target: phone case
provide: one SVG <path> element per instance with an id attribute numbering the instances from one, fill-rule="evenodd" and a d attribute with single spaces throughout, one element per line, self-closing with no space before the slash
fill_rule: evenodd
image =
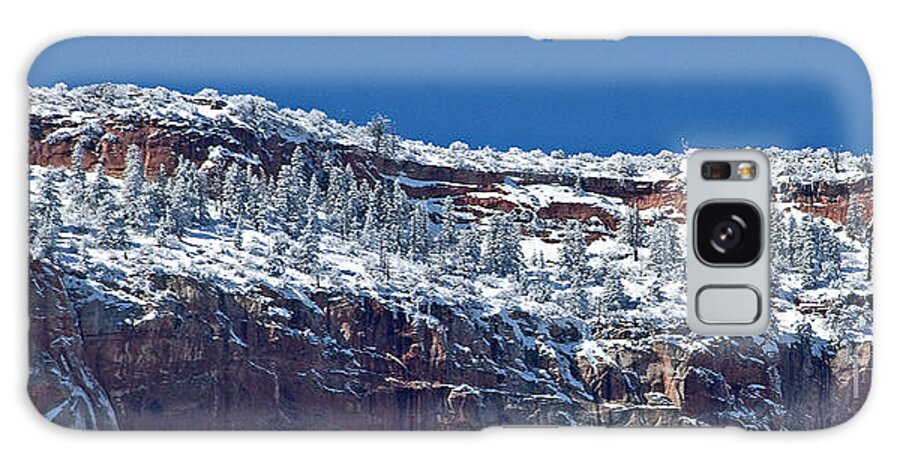
<path id="1" fill-rule="evenodd" d="M 256 430 L 449 430 L 507 426 L 735 426 L 753 430 L 809 430 L 839 425 L 857 413 L 869 390 L 872 365 L 872 115 L 869 77 L 858 55 L 836 42 L 813 38 L 630 38 L 618 41 L 541 41 L 519 38 L 152 38 L 96 37 L 54 43 L 37 58 L 29 73 L 30 301 L 29 397 L 45 419 L 69 428 L 115 430 L 251 429 Z M 690 333 L 685 310 L 685 159 L 697 148 L 761 148 L 771 164 L 772 319 L 767 333 L 750 337 L 706 337 Z"/>

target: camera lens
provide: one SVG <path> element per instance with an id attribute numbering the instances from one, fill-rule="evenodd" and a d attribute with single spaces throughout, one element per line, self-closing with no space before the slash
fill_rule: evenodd
<path id="1" fill-rule="evenodd" d="M 702 205 L 695 216 L 695 251 L 701 260 L 712 265 L 749 265 L 756 261 L 761 252 L 762 240 L 762 223 L 760 214 L 757 208 L 749 203 L 727 202 L 716 202 Z"/>
<path id="2" fill-rule="evenodd" d="M 723 220 L 715 224 L 710 234 L 713 247 L 722 253 L 726 253 L 729 250 L 735 249 L 740 245 L 743 234 L 742 232 L 743 228 L 740 223 L 743 222 L 737 215 L 730 219 Z"/>

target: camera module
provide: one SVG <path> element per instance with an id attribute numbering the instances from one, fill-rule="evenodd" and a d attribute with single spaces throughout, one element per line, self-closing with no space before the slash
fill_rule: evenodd
<path id="1" fill-rule="evenodd" d="M 694 232 L 695 252 L 701 260 L 710 265 L 749 265 L 756 261 L 760 255 L 762 244 L 762 222 L 758 209 L 751 204 L 740 202 L 714 202 L 701 205 L 696 214 Z"/>

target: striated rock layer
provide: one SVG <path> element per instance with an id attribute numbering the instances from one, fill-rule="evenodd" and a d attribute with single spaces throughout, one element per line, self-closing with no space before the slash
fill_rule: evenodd
<path id="1" fill-rule="evenodd" d="M 214 278 L 188 277 L 173 271 L 101 281 L 36 260 L 30 264 L 30 377 L 28 391 L 38 411 L 57 424 L 82 429 L 478 429 L 495 425 L 736 426 L 765 429 L 807 429 L 827 427 L 848 420 L 861 406 L 869 390 L 872 362 L 870 342 L 835 344 L 805 332 L 733 339 L 696 337 L 676 321 L 662 327 L 641 318 L 602 318 L 595 324 L 584 319 L 434 302 L 414 309 L 369 295 L 322 291 L 302 295 L 261 284 L 239 290 Z M 247 158 L 270 176 L 297 155 L 307 170 L 317 169 L 314 160 L 325 152 L 350 165 L 359 179 L 403 178 L 406 193 L 414 199 L 451 198 L 471 221 L 502 211 L 541 220 L 575 219 L 591 225 L 586 241 L 604 240 L 617 229 L 627 206 L 664 213 L 678 223 L 684 221 L 684 187 L 677 175 L 634 179 L 585 176 L 570 168 L 531 170 L 511 162 L 487 169 L 427 163 L 427 152 L 416 158 L 382 156 L 345 140 L 299 136 L 300 130 L 266 131 L 254 123 L 279 124 L 281 113 L 240 121 L 224 118 L 164 119 L 142 114 L 142 98 L 149 98 L 151 115 L 170 98 L 184 100 L 205 112 L 218 111 L 233 103 L 133 87 L 97 86 L 100 97 L 83 88 L 71 108 L 56 108 L 48 94 L 34 100 L 30 125 L 29 162 L 38 166 L 68 166 L 75 140 L 83 141 L 87 168 L 103 153 L 109 174 L 121 175 L 128 145 L 139 146 L 150 178 L 164 165 L 171 172 L 180 158 L 204 165 L 219 148 Z M 810 185 L 773 185 L 776 198 L 804 212 L 845 223 L 851 201 L 863 206 L 863 222 L 870 223 L 872 182 L 870 177 L 852 182 L 823 181 Z M 114 105 L 84 123 L 79 105 L 109 98 L 119 104 L 119 91 L 128 112 Z M 551 187 L 564 194 L 540 198 L 527 190 L 530 186 Z M 547 228 L 535 234 L 549 243 L 559 240 L 558 231 Z M 578 189 L 596 195 L 575 200 L 565 193 Z M 138 277 L 152 288 L 130 282 Z M 75 98 L 64 90 L 59 98 Z M 207 170 L 214 179 L 222 171 Z"/>
<path id="2" fill-rule="evenodd" d="M 606 359 L 542 347 L 561 346 L 581 339 L 576 320 L 545 321 L 521 311 L 476 317 L 463 309 L 434 305 L 427 309 L 428 319 L 414 318 L 362 296 L 315 294 L 311 301 L 287 299 L 267 287 L 245 294 L 231 294 L 210 283 L 180 276 L 152 275 L 156 289 L 170 296 L 154 310 L 155 317 L 132 326 L 128 321 L 151 310 L 120 301 L 112 308 L 93 300 L 72 309 L 69 295 L 55 269 L 34 262 L 31 275 L 33 375 L 28 389 L 38 408 L 59 423 L 76 428 L 121 429 L 476 429 L 496 425 L 572 425 L 667 426 L 698 424 L 801 429 L 826 427 L 847 420 L 863 402 L 870 384 L 871 356 L 869 343 L 820 356 L 806 339 L 774 350 L 752 339 L 738 341 L 722 339 L 698 347 L 679 338 L 648 336 L 624 343 Z M 266 312 L 272 304 L 287 310 L 290 318 Z M 532 372 L 547 372 L 543 379 Z"/>

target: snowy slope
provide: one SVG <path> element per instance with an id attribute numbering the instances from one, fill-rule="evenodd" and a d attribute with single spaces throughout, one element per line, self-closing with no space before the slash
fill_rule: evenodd
<path id="1" fill-rule="evenodd" d="M 112 122 L 123 126 L 135 121 L 152 122 L 180 130 L 221 133 L 226 126 L 247 128 L 263 137 L 277 136 L 297 143 L 314 140 L 371 148 L 371 143 L 363 125 L 335 121 L 319 110 L 286 109 L 260 97 L 249 95 L 223 95 L 208 88 L 191 96 L 164 88 L 145 88 L 124 84 L 99 84 L 73 88 L 60 84 L 54 87 L 30 89 L 31 116 L 62 127 L 48 136 L 54 139 L 102 135 L 102 125 Z M 656 154 L 634 155 L 619 153 L 607 157 L 586 153 L 565 154 L 559 151 L 545 152 L 514 147 L 504 150 L 487 147 L 471 147 L 463 142 L 456 142 L 445 148 L 426 142 L 399 138 L 396 149 L 384 155 L 395 159 L 413 161 L 424 165 L 462 168 L 488 172 L 522 172 L 575 175 L 581 177 L 627 177 L 631 179 L 653 181 L 674 179 L 680 176 L 684 154 L 665 151 Z M 866 174 L 869 156 L 854 156 L 848 152 L 832 152 L 824 148 L 793 150 L 770 147 L 762 149 L 772 158 L 774 176 L 810 180 L 849 180 Z M 845 168 L 840 174 L 829 168 L 834 158 L 838 158 Z"/>
<path id="2" fill-rule="evenodd" d="M 398 137 L 394 149 L 375 154 L 372 138 L 364 127 L 332 120 L 318 110 L 282 109 L 259 97 L 221 95 L 208 89 L 191 96 L 166 89 L 104 84 L 70 89 L 63 86 L 32 89 L 31 117 L 50 130 L 39 142 L 53 147 L 71 140 L 101 140 L 114 127 L 151 123 L 167 131 L 228 140 L 235 127 L 254 133 L 261 141 L 276 138 L 300 145 L 312 184 L 327 192 L 334 171 L 331 149 L 351 147 L 368 156 L 485 173 L 549 174 L 546 182 L 521 183 L 509 177 L 488 186 L 385 173 L 379 177 L 386 190 L 395 180 L 402 189 L 438 192 L 401 203 L 411 211 L 424 204 L 429 251 L 423 257 L 373 245 L 373 236 L 349 236 L 341 231 L 340 209 L 317 197 L 291 197 L 290 202 L 307 205 L 305 221 L 323 225 L 316 241 L 319 264 L 315 271 L 301 271 L 300 258 L 273 269 L 282 217 L 260 229 L 248 225 L 255 215 L 234 219 L 226 186 L 202 198 L 210 211 L 207 220 L 191 222 L 177 239 L 160 240 L 151 223 L 150 231 L 129 230 L 122 246 L 109 247 L 99 242 L 96 219 L 75 208 L 66 186 L 74 176 L 73 171 L 32 165 L 29 184 L 33 206 L 46 203 L 46 185 L 52 174 L 60 179 L 62 223 L 49 255 L 38 257 L 58 266 L 76 307 L 98 308 L 119 325 L 137 331 L 185 316 L 171 308 L 176 295 L 158 286 L 159 276 L 185 276 L 224 293 L 253 299 L 263 311 L 260 324 L 287 337 L 306 337 L 362 362 L 369 352 L 323 336 L 295 321 L 326 316 L 321 297 L 375 301 L 404 320 L 431 328 L 448 338 L 447 352 L 433 355 L 464 365 L 480 347 L 464 342 L 450 328 L 470 324 L 493 336 L 490 351 L 513 352 L 502 366 L 493 358 L 477 361 L 517 381 L 503 387 L 454 384 L 453 399 L 465 394 L 515 396 L 527 384 L 538 398 L 573 404 L 583 401 L 623 406 L 691 409 L 676 394 L 652 383 L 629 359 L 654 360 L 669 355 L 688 366 L 682 375 L 702 385 L 730 384 L 728 403 L 702 421 L 776 427 L 784 409 L 757 413 L 752 403 L 780 401 L 775 382 L 727 378 L 723 366 L 709 365 L 707 358 L 738 359 L 749 366 L 782 362 L 790 350 L 810 350 L 824 364 L 849 342 L 863 344 L 871 339 L 871 320 L 854 316 L 872 313 L 868 255 L 869 236 L 852 233 L 844 222 L 812 214 L 806 200 L 796 195 L 812 180 L 844 188 L 870 179 L 870 157 L 820 150 L 764 149 L 772 161 L 777 209 L 784 211 L 784 221 L 810 219 L 816 237 L 826 237 L 838 250 L 828 258 L 840 269 L 834 279 L 804 283 L 809 270 L 796 262 L 774 274 L 773 290 L 774 328 L 762 336 L 741 341 L 693 336 L 686 328 L 683 266 L 684 216 L 673 204 L 637 208 L 639 201 L 554 180 L 604 178 L 633 182 L 672 181 L 666 192 L 680 195 L 685 154 L 666 152 L 649 155 L 546 154 L 538 150 L 472 148 L 459 141 L 446 148 Z M 469 240 L 485 255 L 494 251 L 488 238 L 505 216 L 510 215 L 522 268 L 512 273 L 498 272 L 482 262 L 471 275 L 448 270 L 455 254 L 436 250 L 446 223 Z M 212 145 L 198 171 L 212 179 L 228 166 L 250 167 L 250 174 L 262 163 L 258 154 L 239 150 L 243 142 L 233 139 L 231 148 Z M 626 237 L 625 228 L 586 218 L 581 222 L 561 217 L 538 218 L 536 212 L 558 205 L 579 204 L 609 215 L 615 222 L 638 221 L 639 237 Z M 215 315 L 230 343 L 248 351 L 251 344 L 224 313 Z M 109 178 L 115 201 L 128 207 L 123 179 Z M 275 173 L 268 173 L 268 192 L 260 204 L 274 204 Z M 444 193 L 469 188 L 464 194 L 454 194 L 453 212 L 446 209 Z M 515 206 L 508 215 L 494 202 L 502 200 Z M 290 308 L 272 303 L 277 298 L 301 303 Z M 863 194 L 835 200 L 865 203 Z M 97 174 L 89 172 L 86 183 L 95 184 Z M 404 365 L 402 354 L 386 353 Z M 436 317 L 431 308 L 450 308 Z M 693 359 L 704 359 L 702 367 L 688 363 Z M 577 240 L 566 239 L 577 230 Z"/>

